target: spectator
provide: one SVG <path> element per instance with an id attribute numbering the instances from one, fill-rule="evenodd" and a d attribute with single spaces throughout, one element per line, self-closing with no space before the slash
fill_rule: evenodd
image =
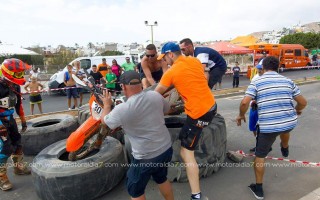
<path id="1" fill-rule="evenodd" d="M 115 94 L 116 84 L 117 79 L 116 75 L 112 72 L 111 67 L 108 67 L 108 73 L 107 73 L 105 78 L 106 80 L 106 87 L 110 92 L 111 90 L 111 94 L 113 95 Z"/>
<path id="2" fill-rule="evenodd" d="M 143 73 L 142 66 L 141 67 L 141 62 L 139 62 L 135 67 L 136 71 L 140 74 L 140 77 Z M 141 55 L 140 58 L 141 61 L 144 56 L 142 55 Z"/>
<path id="3" fill-rule="evenodd" d="M 124 71 L 135 70 L 135 64 L 130 61 L 130 57 L 126 57 L 126 62 L 121 65 L 121 67 Z"/>
<path id="4" fill-rule="evenodd" d="M 68 109 L 71 110 L 71 99 L 73 96 L 74 102 L 74 108 L 77 108 L 78 106 L 77 97 L 78 99 L 78 94 L 76 86 L 76 83 L 72 76 L 72 74 L 76 75 L 78 73 L 78 69 L 77 68 L 76 72 L 71 71 L 73 70 L 73 66 L 69 64 L 68 66 L 67 64 L 67 72 L 65 72 L 64 77 L 64 83 L 66 87 L 66 91 L 68 100 Z"/>
<path id="5" fill-rule="evenodd" d="M 233 72 L 233 88 L 238 87 L 239 85 L 239 78 L 241 70 L 239 66 L 239 63 L 237 62 L 235 62 L 235 68 L 234 66 L 232 70 Z"/>
<path id="6" fill-rule="evenodd" d="M 103 77 L 105 77 L 107 73 L 107 70 L 109 69 L 107 69 L 109 65 L 107 64 L 106 59 L 107 58 L 102 58 L 102 63 L 98 65 L 97 71 L 100 72 Z"/>
<path id="7" fill-rule="evenodd" d="M 83 70 L 83 69 L 80 68 L 80 61 L 75 61 L 75 67 L 77 71 L 77 72 L 76 76 L 81 80 L 83 80 L 86 76 Z M 85 91 L 85 90 L 82 85 L 76 84 L 77 89 L 79 96 L 79 107 L 83 106 L 82 105 L 83 98 L 83 94 Z"/>
<path id="8" fill-rule="evenodd" d="M 121 73 L 122 75 L 123 70 L 122 72 L 122 69 L 115 59 L 112 60 L 112 64 L 111 68 L 112 72 L 116 75 L 117 79 L 116 84 L 116 89 L 117 93 L 120 93 L 121 92 L 121 88 L 119 82 L 120 78 L 119 80 Z"/>
<path id="9" fill-rule="evenodd" d="M 114 129 L 121 126 L 128 137 L 131 144 L 133 157 L 132 164 L 127 172 L 126 187 L 128 192 L 132 199 L 145 199 L 145 189 L 151 176 L 158 185 L 161 193 L 166 200 L 174 200 L 172 188 L 170 183 L 167 179 L 167 163 L 171 161 L 173 151 L 171 145 L 171 137 L 164 121 L 164 113 L 169 111 L 170 107 L 161 95 L 153 91 L 143 92 L 139 74 L 134 71 L 126 71 L 121 75 L 120 80 L 125 95 L 128 99 L 126 102 L 118 105 L 111 111 L 111 107 L 113 103 L 111 94 L 104 91 L 102 98 L 104 107 L 101 117 L 101 121 L 111 129 Z"/>
<path id="10" fill-rule="evenodd" d="M 279 61 L 276 57 L 268 56 L 263 61 L 264 74 L 249 84 L 245 96 L 240 105 L 240 113 L 236 120 L 238 126 L 241 126 L 241 120 L 246 121 L 245 114 L 249 106 L 250 101 L 253 99 L 257 102 L 259 122 L 258 121 L 257 135 L 256 140 L 257 140 L 255 153 L 254 168 L 256 183 L 249 186 L 254 195 L 258 199 L 264 199 L 263 187 L 264 165 L 265 157 L 268 155 L 269 151 L 277 136 L 280 136 L 281 141 L 280 145 L 283 158 L 284 157 L 288 157 L 289 153 L 289 145 L 288 145 L 290 133 L 297 125 L 297 115 L 301 115 L 302 111 L 305 107 L 307 103 L 304 97 L 300 93 L 299 88 L 295 85 L 293 81 L 277 73 L 279 65 Z M 298 104 L 294 107 L 292 102 L 294 99 Z"/>
<path id="11" fill-rule="evenodd" d="M 37 104 L 38 106 L 38 108 L 41 114 L 43 113 L 42 111 L 42 107 L 41 102 L 42 104 L 42 98 L 40 94 L 40 92 L 44 87 L 41 83 L 37 81 L 37 77 L 35 76 L 31 76 L 31 82 L 27 83 L 24 87 L 24 89 L 28 92 L 30 92 L 29 101 L 30 99 L 30 105 L 31 115 L 35 114 L 34 113 L 34 105 Z"/>
<path id="12" fill-rule="evenodd" d="M 197 58 L 190 57 L 186 57 L 182 55 L 178 44 L 172 42 L 168 42 L 162 47 L 161 54 L 158 58 L 162 60 L 172 67 L 164 74 L 155 90 L 156 91 L 163 95 L 171 86 L 174 86 L 182 98 L 185 103 L 185 112 L 187 115 L 187 119 L 179 134 L 179 138 L 181 141 L 181 148 L 180 153 L 183 160 L 186 165 L 186 169 L 189 182 L 191 189 L 191 200 L 198 199 L 209 199 L 201 194 L 199 179 L 199 169 L 194 156 L 194 151 L 198 143 L 203 128 L 210 124 L 216 113 L 216 108 L 217 108 L 214 97 L 209 88 L 207 82 L 202 65 Z"/>
<path id="13" fill-rule="evenodd" d="M 227 65 L 225 59 L 216 51 L 210 48 L 206 47 L 194 47 L 192 42 L 190 38 L 186 38 L 180 41 L 180 47 L 183 54 L 187 56 L 193 56 L 199 59 L 202 64 L 204 70 L 207 78 L 210 89 L 212 89 L 214 85 L 219 82 L 220 89 L 221 89 L 221 85 L 222 77 L 225 73 L 227 70 Z"/>
<path id="14" fill-rule="evenodd" d="M 159 82 L 163 74 L 168 68 L 167 64 L 163 61 L 161 60 L 157 60 L 157 55 L 158 57 L 156 46 L 153 44 L 149 44 L 146 48 L 146 53 L 141 62 L 142 70 L 142 74 L 141 74 L 143 89 L 145 89 L 150 86 L 152 86 L 158 82 Z"/>
<path id="15" fill-rule="evenodd" d="M 96 65 L 92 65 L 92 66 L 91 70 L 92 69 L 90 73 L 90 74 L 94 79 L 96 84 L 100 84 L 100 79 L 104 77 L 102 75 L 98 70 L 97 72 L 97 67 Z"/>
<path id="16" fill-rule="evenodd" d="M 39 68 L 38 68 L 34 66 L 33 66 L 29 73 L 29 77 L 28 79 L 29 83 L 31 80 L 31 76 L 33 76 L 37 78 L 38 80 L 39 78 L 40 71 Z"/>
<path id="17" fill-rule="evenodd" d="M 313 67 L 318 66 L 318 55 L 316 54 L 315 53 L 312 57 L 312 65 L 315 66 Z"/>

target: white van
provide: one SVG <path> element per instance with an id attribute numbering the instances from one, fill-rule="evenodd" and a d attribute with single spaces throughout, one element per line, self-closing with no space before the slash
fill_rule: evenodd
<path id="1" fill-rule="evenodd" d="M 92 65 L 97 65 L 97 66 L 102 63 L 102 58 L 105 58 L 108 65 L 112 66 L 112 61 L 113 59 L 117 60 L 117 61 L 120 66 L 127 61 L 124 59 L 129 56 L 132 63 L 133 62 L 134 64 L 133 57 L 130 55 L 119 55 L 117 56 L 103 56 L 85 57 L 81 57 L 77 58 L 69 63 L 69 64 L 74 65 L 72 64 L 76 61 L 80 61 L 80 65 L 82 70 L 86 70 L 90 72 Z M 66 66 L 63 70 L 61 70 L 53 75 L 51 77 L 48 83 L 49 90 L 50 89 L 65 88 L 64 81 L 64 74 L 67 70 Z M 58 92 L 63 95 L 65 95 L 65 90 L 59 90 L 57 91 L 51 91 L 54 92 Z"/>

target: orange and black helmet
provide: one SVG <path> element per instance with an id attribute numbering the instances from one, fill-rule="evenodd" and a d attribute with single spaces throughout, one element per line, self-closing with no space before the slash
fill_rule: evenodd
<path id="1" fill-rule="evenodd" d="M 26 81 L 24 77 L 25 71 L 30 69 L 31 67 L 31 66 L 18 59 L 12 58 L 4 60 L 1 66 L 1 71 L 3 76 L 10 81 L 16 84 L 20 85 L 24 85 Z"/>

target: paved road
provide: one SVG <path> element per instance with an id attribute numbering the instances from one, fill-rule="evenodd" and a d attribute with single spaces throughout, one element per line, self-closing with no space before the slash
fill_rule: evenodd
<path id="1" fill-rule="evenodd" d="M 278 200 L 287 199 L 294 200 L 302 197 L 315 189 L 320 187 L 320 169 L 316 168 L 296 166 L 284 166 L 285 162 L 269 160 L 267 163 L 279 166 L 271 166 L 266 169 L 264 184 L 265 194 L 266 199 Z M 292 133 L 290 144 L 290 158 L 293 159 L 316 162 L 320 161 L 319 157 L 320 147 L 318 138 L 320 115 L 320 107 L 319 103 L 320 95 L 319 89 L 320 83 L 311 84 L 300 86 L 302 93 L 308 101 L 308 106 L 299 119 L 299 125 Z M 253 169 L 247 166 L 252 162 L 253 158 L 246 158 L 242 167 L 224 167 L 217 173 L 209 177 L 201 179 L 201 186 L 204 193 L 212 199 L 226 199 L 249 200 L 254 198 L 247 187 L 254 179 Z M 228 141 L 227 148 L 230 150 L 237 150 L 241 149 L 247 152 L 254 144 L 254 137 L 249 132 L 246 124 L 241 127 L 237 127 L 234 119 L 238 113 L 238 107 L 242 96 L 235 96 L 217 100 L 219 107 L 219 113 L 224 116 L 227 124 Z M 38 200 L 31 181 L 31 177 L 22 177 L 12 176 L 12 167 L 9 171 L 9 177 L 12 181 L 15 187 L 12 191 L 4 193 L 0 191 L 0 200 Z M 124 180 L 120 184 L 107 194 L 99 198 L 99 200 L 112 199 L 129 199 L 124 186 Z M 182 200 L 189 199 L 189 187 L 187 183 L 173 183 L 174 193 L 177 200 Z M 159 200 L 162 199 L 154 182 L 150 181 L 147 188 L 146 193 L 147 199 Z M 279 139 L 274 144 L 273 150 L 270 154 L 270 156 L 280 157 L 281 155 L 279 144 Z M 33 157 L 26 157 L 26 161 L 31 161 Z M 230 164 L 232 162 L 226 161 Z"/>
<path id="2" fill-rule="evenodd" d="M 64 110 L 68 109 L 67 104 L 67 99 L 65 96 L 61 96 L 57 94 L 51 95 L 46 94 L 46 95 L 41 96 L 43 97 L 43 104 L 42 104 L 44 113 L 45 112 L 52 112 Z M 293 71 L 286 71 L 282 74 L 292 79 L 296 79 L 305 77 L 309 77 L 320 76 L 320 70 L 295 70 Z M 233 77 L 227 76 L 223 78 L 222 84 L 222 88 L 228 88 L 232 87 L 232 78 Z M 26 115 L 30 115 L 30 109 L 29 104 L 28 95 L 24 95 L 25 99 L 26 99 L 23 103 Z M 248 85 L 250 81 L 245 77 L 240 77 L 240 86 Z M 84 101 L 83 99 L 84 104 L 88 102 L 89 97 L 89 93 L 84 95 Z M 35 106 L 35 114 L 39 113 L 38 110 L 37 106 Z M 47 81 L 42 84 L 47 85 Z"/>

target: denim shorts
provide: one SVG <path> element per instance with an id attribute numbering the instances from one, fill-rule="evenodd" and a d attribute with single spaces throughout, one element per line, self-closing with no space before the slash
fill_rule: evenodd
<path id="1" fill-rule="evenodd" d="M 136 198 L 144 194 L 148 182 L 152 176 L 153 180 L 158 184 L 164 183 L 167 179 L 167 164 L 171 161 L 173 150 L 171 146 L 170 148 L 160 155 L 154 158 L 150 159 L 140 159 L 142 160 L 133 159 L 133 160 L 129 169 L 127 172 L 126 187 L 128 192 L 131 197 Z"/>
<path id="2" fill-rule="evenodd" d="M 195 150 L 196 147 L 200 138 L 200 136 L 204 127 L 210 124 L 212 120 L 216 114 L 217 110 L 217 105 L 215 104 L 208 112 L 199 118 L 197 119 L 193 119 L 187 115 L 187 119 L 185 123 L 180 131 L 179 136 L 180 141 L 181 139 L 181 146 L 189 150 Z"/>
<path id="3" fill-rule="evenodd" d="M 77 87 L 75 86 L 67 86 L 66 89 L 67 98 L 70 99 L 71 97 L 76 98 L 78 98 L 78 92 L 77 88 L 69 88 L 72 87 Z"/>

